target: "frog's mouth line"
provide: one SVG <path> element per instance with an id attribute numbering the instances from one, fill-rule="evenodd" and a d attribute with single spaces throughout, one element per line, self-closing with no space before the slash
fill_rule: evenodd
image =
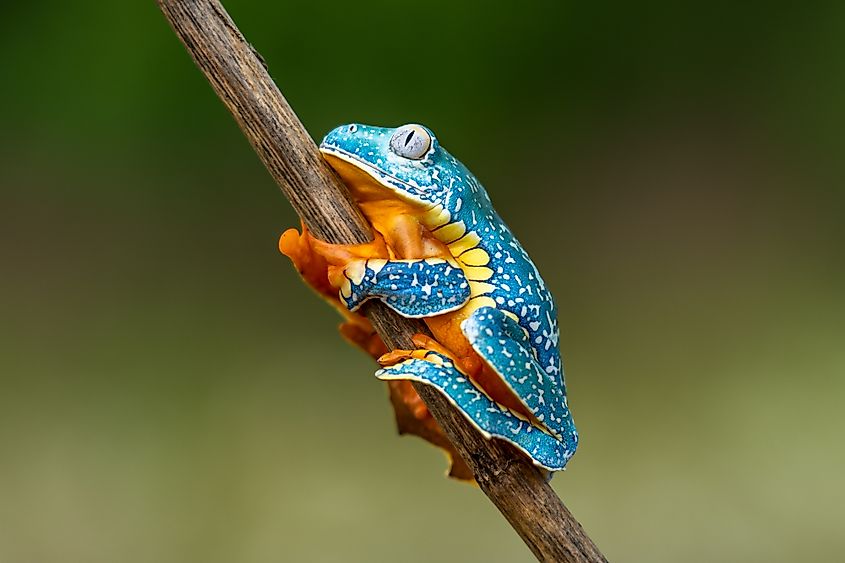
<path id="1" fill-rule="evenodd" d="M 423 211 L 427 211 L 437 206 L 437 204 L 426 201 L 413 195 L 412 191 L 420 191 L 420 188 L 398 178 L 378 168 L 354 154 L 334 146 L 321 144 L 319 148 L 320 152 L 332 156 L 350 164 L 366 173 L 378 182 L 378 184 L 386 188 L 399 197 L 409 202 L 423 207 Z M 401 188 L 396 186 L 400 184 Z"/>

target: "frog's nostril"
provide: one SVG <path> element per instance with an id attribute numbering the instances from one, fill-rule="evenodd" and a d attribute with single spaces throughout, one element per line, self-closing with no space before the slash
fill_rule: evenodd
<path id="1" fill-rule="evenodd" d="M 348 133 L 355 133 L 357 130 L 357 125 L 353 124 L 350 124 L 348 128 Z"/>

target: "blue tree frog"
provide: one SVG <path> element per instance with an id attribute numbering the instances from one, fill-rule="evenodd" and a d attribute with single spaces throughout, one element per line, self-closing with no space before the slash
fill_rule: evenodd
<path id="1" fill-rule="evenodd" d="M 346 318 L 341 333 L 379 359 L 381 366 L 375 377 L 388 382 L 400 432 L 416 434 L 446 449 L 453 461 L 451 475 L 464 479 L 473 478 L 408 382 L 414 381 L 437 388 L 486 438 L 497 438 L 513 444 L 541 468 L 550 472 L 562 470 L 577 448 L 578 436 L 568 405 L 560 353 L 556 304 L 538 269 L 493 206 L 487 192 L 472 173 L 441 146 L 431 130 L 415 123 L 391 129 L 350 123 L 330 131 L 319 146 L 324 157 L 337 172 L 375 231 L 376 241 L 362 245 L 330 245 L 291 228 L 281 236 L 280 250 L 291 258 L 305 280 L 336 305 Z M 419 334 L 413 339 L 416 349 L 387 351 L 365 318 L 355 312 L 370 299 L 379 299 L 401 315 L 424 320 L 434 337 Z"/>

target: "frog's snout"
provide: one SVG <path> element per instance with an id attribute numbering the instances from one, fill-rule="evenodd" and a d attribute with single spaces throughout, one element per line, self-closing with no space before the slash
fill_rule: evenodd
<path id="1" fill-rule="evenodd" d="M 347 152 L 354 153 L 356 148 L 361 142 L 361 125 L 353 123 L 338 126 L 327 133 L 320 144 L 320 150 L 338 149 Z"/>

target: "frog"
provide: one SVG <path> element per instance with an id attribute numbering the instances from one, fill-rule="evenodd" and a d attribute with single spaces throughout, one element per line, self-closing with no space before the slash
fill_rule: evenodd
<path id="1" fill-rule="evenodd" d="M 346 317 L 340 333 L 378 360 L 380 366 L 374 376 L 388 384 L 400 434 L 415 434 L 446 450 L 451 460 L 450 476 L 471 480 L 472 473 L 455 451 L 414 390 L 412 383 L 428 385 L 440 392 L 486 439 L 500 439 L 514 446 L 547 475 L 564 469 L 576 450 L 579 438 L 569 407 L 561 357 L 557 306 L 550 290 L 531 258 L 495 209 L 485 188 L 468 168 L 443 148 L 430 128 L 413 123 L 391 128 L 354 123 L 339 126 L 326 134 L 318 150 L 348 188 L 352 198 L 373 229 L 374 241 L 365 244 L 335 245 L 315 239 L 306 228 L 286 230 L 279 242 L 280 251 L 291 259 L 305 281 L 327 299 Z M 421 319 L 430 331 L 413 337 L 414 349 L 389 351 L 360 310 L 369 300 L 379 300 L 404 317 Z"/>

